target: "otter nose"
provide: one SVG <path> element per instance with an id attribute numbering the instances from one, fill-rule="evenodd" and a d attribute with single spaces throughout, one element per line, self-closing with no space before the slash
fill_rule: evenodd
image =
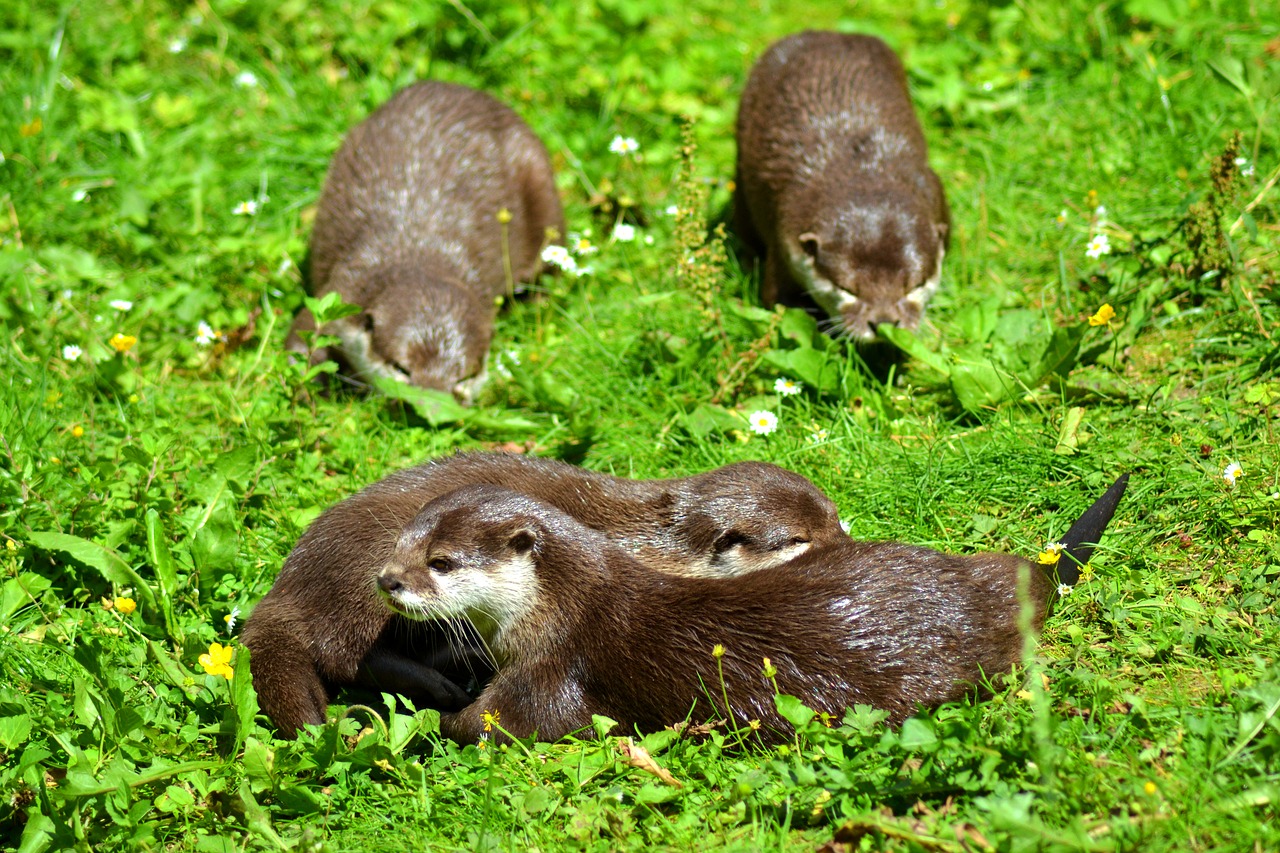
<path id="1" fill-rule="evenodd" d="M 385 570 L 379 573 L 377 580 L 377 584 L 382 591 L 389 594 L 401 590 L 404 586 L 401 580 L 394 574 Z"/>

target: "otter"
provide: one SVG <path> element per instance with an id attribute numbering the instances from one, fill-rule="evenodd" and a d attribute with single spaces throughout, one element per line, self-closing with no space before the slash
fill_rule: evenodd
<path id="1" fill-rule="evenodd" d="M 531 280 L 543 267 L 540 255 L 550 232 L 564 234 L 564 218 L 549 157 L 541 141 L 516 113 L 486 93 L 455 84 L 425 80 L 401 90 L 351 131 L 332 161 L 319 201 L 309 252 L 310 282 L 317 297 L 335 291 L 364 312 L 330 324 L 324 331 L 341 339 L 335 354 L 323 348 L 312 355 L 316 363 L 337 355 L 356 378 L 392 377 L 423 387 L 451 392 L 466 403 L 482 378 L 492 333 L 496 299 L 516 283 Z M 316 329 L 314 319 L 305 308 L 294 324 L 287 345 L 293 352 L 307 353 L 299 332 Z"/>
<path id="2" fill-rule="evenodd" d="M 482 483 L 513 489 L 560 509 L 625 551 L 638 564 L 659 572 L 705 576 L 738 575 L 781 563 L 815 547 L 845 538 L 834 503 L 804 477 L 768 463 L 742 462 L 691 477 L 661 480 L 632 480 L 587 470 L 559 461 L 499 453 L 463 453 L 396 472 L 324 512 L 304 532 L 273 585 L 248 618 L 242 638 L 251 653 L 251 670 L 260 706 L 283 736 L 292 736 L 303 723 L 323 724 L 329 699 L 338 688 L 353 687 L 404 694 L 418 705 L 457 710 L 472 701 L 458 683 L 487 673 L 485 660 L 468 649 L 474 638 L 456 635 L 457 627 L 426 625 L 395 617 L 378 599 L 374 577 L 391 554 L 402 529 L 430 501 L 461 486 Z M 454 633 L 454 649 L 443 637 Z"/>
<path id="3" fill-rule="evenodd" d="M 750 254 L 764 256 L 760 296 L 768 307 L 776 303 L 797 304 L 806 292 L 848 337 L 868 341 L 877 337 L 876 327 L 885 324 L 916 329 L 939 282 L 950 229 L 949 210 L 940 180 L 928 166 L 926 142 L 912 105 L 901 60 L 883 41 L 869 36 L 809 30 L 777 41 L 753 67 L 742 95 L 737 121 L 737 157 L 734 214 L 735 231 Z"/>
<path id="4" fill-rule="evenodd" d="M 609 538 L 537 499 L 491 485 L 468 486 L 433 500 L 404 528 L 376 582 L 389 611 L 410 619 L 466 618 L 495 657 L 498 672 L 471 705 L 441 715 L 441 733 L 459 742 L 532 736 L 551 741 L 590 726 L 594 713 L 612 718 L 626 730 L 653 731 L 686 720 L 726 716 L 740 725 L 752 723 L 762 741 L 785 739 L 794 730 L 775 708 L 774 692 L 796 696 L 814 711 L 838 716 L 858 702 L 884 710 L 895 725 L 920 708 L 955 700 L 1007 672 L 1024 657 L 1019 610 L 1028 605 L 1034 630 L 1040 629 L 1058 583 L 1074 583 L 1126 489 L 1126 474 L 1065 535 L 1057 569 L 1046 569 L 1014 555 L 993 553 L 959 556 L 893 542 L 834 541 L 808 550 L 787 562 L 730 578 L 666 576 L 645 569 Z M 775 672 L 764 674 L 767 658 Z"/>

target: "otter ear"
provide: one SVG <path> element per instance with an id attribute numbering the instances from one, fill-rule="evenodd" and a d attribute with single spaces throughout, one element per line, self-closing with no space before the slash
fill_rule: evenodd
<path id="1" fill-rule="evenodd" d="M 527 553 L 533 548 L 536 543 L 537 537 L 533 530 L 526 528 L 521 528 L 512 533 L 507 542 L 508 547 L 519 554 Z"/>
<path id="2" fill-rule="evenodd" d="M 949 245 L 949 235 L 950 227 L 948 223 L 936 223 L 934 226 L 936 234 L 940 243 L 944 246 Z"/>
<path id="3" fill-rule="evenodd" d="M 798 240 L 802 249 L 808 256 L 816 261 L 820 246 L 820 239 L 814 232 L 805 232 L 799 235 Z"/>
<path id="4" fill-rule="evenodd" d="M 748 536 L 739 530 L 731 529 L 722 532 L 715 540 L 712 547 L 713 553 L 717 554 L 721 554 L 730 549 L 739 546 L 747 544 L 749 540 Z"/>

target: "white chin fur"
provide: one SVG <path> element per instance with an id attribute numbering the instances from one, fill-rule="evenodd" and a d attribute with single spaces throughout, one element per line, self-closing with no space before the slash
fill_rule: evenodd
<path id="1" fill-rule="evenodd" d="M 444 611 L 446 616 L 467 616 L 482 634 L 500 634 L 527 615 L 537 605 L 538 593 L 534 559 L 526 553 L 503 562 L 496 562 L 484 568 L 462 568 L 443 573 L 433 573 L 433 578 L 439 590 L 437 610 Z"/>
<path id="2" fill-rule="evenodd" d="M 940 286 L 945 249 L 940 246 L 936 268 L 934 274 L 924 283 L 905 296 L 906 300 L 919 306 L 922 317 L 928 302 L 936 293 Z"/>
<path id="3" fill-rule="evenodd" d="M 741 546 L 736 546 L 725 551 L 712 562 L 708 576 L 732 577 L 786 563 L 809 550 L 812 544 L 807 542 L 792 545 L 766 552 L 749 551 Z"/>
<path id="4" fill-rule="evenodd" d="M 345 319 L 332 324 L 326 331 L 336 335 L 340 341 L 340 347 L 345 357 L 358 377 L 369 380 L 380 378 L 395 379 L 411 385 L 411 378 L 402 371 L 378 357 L 373 351 L 371 333 L 360 324 L 349 319 Z"/>

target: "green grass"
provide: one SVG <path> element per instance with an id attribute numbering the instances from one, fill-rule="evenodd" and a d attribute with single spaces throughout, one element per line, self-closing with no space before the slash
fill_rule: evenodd
<path id="1" fill-rule="evenodd" d="M 753 4 L 636 2 L 419 4 L 263 2 L 46 4 L 21 1 L 0 6 L 0 387 L 0 838 L 5 849 L 593 849 L 977 849 L 1280 850 L 1280 619 L 1279 304 L 1277 298 L 1280 16 L 1267 3 L 1148 0 L 1108 3 Z M 891 731 L 863 710 L 831 728 L 811 724 L 786 749 L 740 753 L 718 734 L 701 743 L 652 734 L 642 742 L 683 788 L 625 765 L 612 738 L 488 751 L 439 742 L 431 713 L 374 717 L 359 709 L 296 743 L 276 742 L 258 721 L 242 660 L 232 681 L 204 673 L 196 658 L 266 591 L 298 534 L 320 510 L 392 470 L 447 451 L 506 443 L 631 477 L 685 475 L 739 459 L 769 459 L 808 475 L 837 501 L 855 536 L 1035 555 L 1122 470 L 1135 478 L 1092 571 L 1051 619 L 1024 681 L 987 702 L 948 706 Z M 514 304 L 500 318 L 494 353 L 514 352 L 472 413 L 445 422 L 383 397 L 309 395 L 282 352 L 285 329 L 304 295 L 300 270 L 323 172 L 346 129 L 404 84 L 427 75 L 483 87 L 514 106 L 549 144 L 573 232 L 592 231 L 592 276 L 543 280 L 546 298 Z M 956 223 L 942 291 L 909 359 L 889 370 L 818 336 L 795 311 L 778 320 L 754 305 L 750 274 L 733 262 L 685 285 L 672 272 L 684 252 L 665 209 L 693 187 L 707 191 L 711 216 L 729 200 L 736 98 L 750 64 L 774 38 L 809 25 L 879 33 L 902 52 Z M 1187 248 L 1187 209 L 1212 226 L 1242 220 L 1210 274 Z M 1210 166 L 1238 131 L 1247 174 L 1198 215 L 1211 190 Z M 680 114 L 694 119 L 694 179 L 680 183 Z M 751 437 L 742 416 L 759 408 L 779 415 L 777 433 Z M 209 348 L 194 341 L 201 320 L 242 343 Z M 608 242 L 619 215 L 640 226 L 635 243 Z M 617 133 L 640 140 L 639 160 L 608 153 Z M 1084 245 L 1102 227 L 1114 251 L 1090 260 Z M 1108 328 L 1085 323 L 1104 301 L 1118 312 Z M 795 398 L 772 392 L 780 375 L 806 384 Z M 139 339 L 123 357 L 107 343 L 116 332 Z M 1232 489 L 1220 474 L 1234 460 L 1246 473 Z M 132 615 L 103 605 L 128 596 L 140 602 Z M 262 202 L 256 216 L 232 214 L 247 199 Z"/>

